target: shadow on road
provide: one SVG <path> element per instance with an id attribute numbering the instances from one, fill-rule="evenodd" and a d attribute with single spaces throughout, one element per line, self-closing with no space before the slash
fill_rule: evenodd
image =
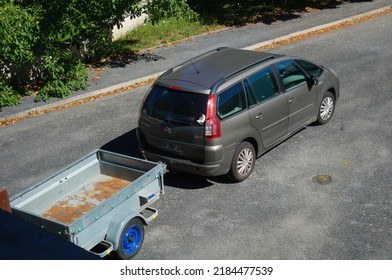
<path id="1" fill-rule="evenodd" d="M 168 171 L 170 172 L 165 175 L 165 185 L 168 186 L 175 188 L 186 189 L 200 189 L 212 186 L 214 185 L 214 183 L 204 177 L 196 175 L 184 173 L 185 172 Z"/>
<path id="2" fill-rule="evenodd" d="M 116 153 L 122 154 L 133 157 L 139 158 L 143 158 L 143 157 L 138 147 L 138 143 L 136 133 L 136 129 L 134 129 L 116 138 L 102 146 L 101 149 Z"/>
<path id="3" fill-rule="evenodd" d="M 235 184 L 235 182 L 227 176 L 223 175 L 214 177 L 208 177 L 190 174 L 183 172 L 173 171 L 169 171 L 165 176 L 165 185 L 167 185 L 175 188 L 188 189 L 200 189 L 213 186 L 216 184 L 224 184 L 226 185 Z"/>
<path id="4" fill-rule="evenodd" d="M 188 3 L 194 11 L 198 13 L 202 21 L 209 23 L 216 23 L 228 26 L 243 26 L 252 23 L 262 22 L 266 24 L 270 24 L 276 21 L 287 21 L 302 17 L 301 13 L 321 10 L 326 9 L 337 9 L 342 4 L 346 2 L 370 2 L 373 0 L 334 0 L 312 1 L 303 0 L 291 1 L 249 1 L 227 0 L 204 1 L 192 0 L 188 0 Z"/>

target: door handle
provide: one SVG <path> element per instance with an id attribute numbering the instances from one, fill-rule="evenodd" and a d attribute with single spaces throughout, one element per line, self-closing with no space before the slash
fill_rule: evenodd
<path id="1" fill-rule="evenodd" d="M 263 113 L 259 113 L 256 117 L 256 119 L 260 119 L 263 118 Z"/>
<path id="2" fill-rule="evenodd" d="M 291 98 L 291 100 L 290 98 L 288 102 L 290 103 L 294 103 L 295 99 L 296 98 Z"/>

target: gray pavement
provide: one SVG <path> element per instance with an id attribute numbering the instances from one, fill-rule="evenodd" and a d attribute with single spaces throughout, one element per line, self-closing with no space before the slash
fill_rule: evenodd
<path id="1" fill-rule="evenodd" d="M 358 2 L 354 1 L 319 11 L 298 13 L 292 19 L 285 21 L 277 21 L 270 24 L 259 23 L 237 28 L 231 28 L 195 37 L 174 46 L 164 46 L 151 50 L 146 50 L 146 55 L 134 61 L 120 61 L 104 67 L 97 73 L 93 67 L 89 73 L 89 85 L 87 91 L 79 91 L 64 99 L 53 98 L 47 102 L 35 102 L 33 97 L 24 97 L 21 105 L 10 107 L 4 107 L 0 113 L 0 121 L 27 115 L 36 110 L 42 110 L 106 92 L 136 83 L 152 77 L 157 77 L 159 73 L 188 59 L 199 54 L 218 47 L 225 46 L 241 48 L 250 48 L 258 46 L 263 43 L 284 36 L 289 37 L 319 26 L 327 26 L 333 24 L 337 21 L 353 18 L 364 13 L 372 13 L 391 6 L 391 0 L 373 0 L 375 1 Z M 98 80 L 93 78 L 99 76 Z"/>

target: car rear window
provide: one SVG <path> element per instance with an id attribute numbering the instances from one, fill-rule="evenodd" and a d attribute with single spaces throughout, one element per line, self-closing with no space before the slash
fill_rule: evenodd
<path id="1" fill-rule="evenodd" d="M 208 99 L 208 95 L 188 92 L 164 87 L 156 85 L 152 88 L 143 105 L 142 112 L 154 118 L 175 123 L 187 125 L 199 125 L 204 124 L 207 104 Z"/>

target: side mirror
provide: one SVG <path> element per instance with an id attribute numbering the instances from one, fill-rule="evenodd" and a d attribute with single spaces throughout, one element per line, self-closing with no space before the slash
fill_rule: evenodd
<path id="1" fill-rule="evenodd" d="M 311 76 L 307 78 L 307 82 L 309 91 L 311 90 L 313 86 L 318 84 L 319 82 L 317 78 L 318 77 L 316 77 L 312 75 Z"/>
<path id="2" fill-rule="evenodd" d="M 312 75 L 310 78 L 312 85 L 318 85 L 319 82 L 317 77 L 316 77 Z"/>

